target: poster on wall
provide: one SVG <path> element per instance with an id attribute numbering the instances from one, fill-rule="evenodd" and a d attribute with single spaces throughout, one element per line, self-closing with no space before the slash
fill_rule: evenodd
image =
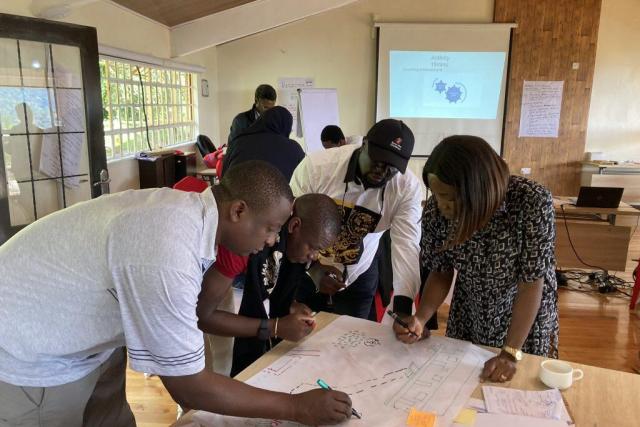
<path id="1" fill-rule="evenodd" d="M 278 79 L 278 104 L 286 108 L 293 115 L 293 125 L 291 134 L 300 137 L 302 136 L 302 130 L 299 126 L 298 109 L 298 89 L 307 88 L 313 88 L 315 85 L 313 77 L 282 77 Z"/>
<path id="2" fill-rule="evenodd" d="M 558 136 L 564 81 L 524 81 L 522 99 L 519 133 L 518 137 L 532 137 L 557 138 Z"/>

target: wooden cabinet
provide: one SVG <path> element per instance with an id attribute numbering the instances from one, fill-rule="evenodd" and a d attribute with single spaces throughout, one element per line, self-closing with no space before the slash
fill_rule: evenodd
<path id="1" fill-rule="evenodd" d="M 169 153 L 154 155 L 150 155 L 144 158 L 138 158 L 139 173 L 140 181 L 140 188 L 173 187 L 173 185 L 187 175 L 194 176 L 196 167 L 196 158 L 194 152 L 186 152 L 181 154 Z"/>
<path id="2" fill-rule="evenodd" d="M 195 152 L 185 152 L 184 154 L 175 154 L 175 182 L 179 181 L 183 178 L 187 176 L 195 176 L 196 172 L 196 157 Z"/>

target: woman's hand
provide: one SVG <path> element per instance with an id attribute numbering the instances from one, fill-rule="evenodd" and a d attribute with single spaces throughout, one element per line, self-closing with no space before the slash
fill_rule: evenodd
<path id="1" fill-rule="evenodd" d="M 480 376 L 481 380 L 486 380 L 494 382 L 503 382 L 510 381 L 513 377 L 517 369 L 517 362 L 508 353 L 502 352 L 501 353 L 485 362 L 484 368 Z"/>

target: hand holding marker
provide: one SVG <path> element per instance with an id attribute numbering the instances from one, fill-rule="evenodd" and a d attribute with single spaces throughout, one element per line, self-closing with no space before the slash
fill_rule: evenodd
<path id="1" fill-rule="evenodd" d="M 322 388 L 326 390 L 332 390 L 330 386 L 321 379 L 318 379 L 317 382 L 318 385 Z M 353 415 L 359 419 L 361 419 L 361 415 L 352 407 L 352 415 Z"/>
<path id="2" fill-rule="evenodd" d="M 409 325 L 404 321 L 394 312 L 390 310 L 386 311 L 394 320 L 397 323 L 401 326 L 408 330 L 408 331 L 410 335 L 416 337 L 414 338 L 419 338 L 417 334 L 416 334 L 410 330 L 409 329 Z"/>

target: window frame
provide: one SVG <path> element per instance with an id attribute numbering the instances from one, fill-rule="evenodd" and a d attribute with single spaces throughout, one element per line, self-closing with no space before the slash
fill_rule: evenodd
<path id="1" fill-rule="evenodd" d="M 112 162 L 135 157 L 140 151 L 150 151 L 147 141 L 147 130 L 145 124 L 141 94 L 144 96 L 144 103 L 148 121 L 148 139 L 152 150 L 162 149 L 194 143 L 199 128 L 198 105 L 198 76 L 196 72 L 106 55 L 100 55 L 99 67 L 103 108 L 104 143 L 107 161 Z M 143 76 L 141 89 L 136 66 Z"/>

